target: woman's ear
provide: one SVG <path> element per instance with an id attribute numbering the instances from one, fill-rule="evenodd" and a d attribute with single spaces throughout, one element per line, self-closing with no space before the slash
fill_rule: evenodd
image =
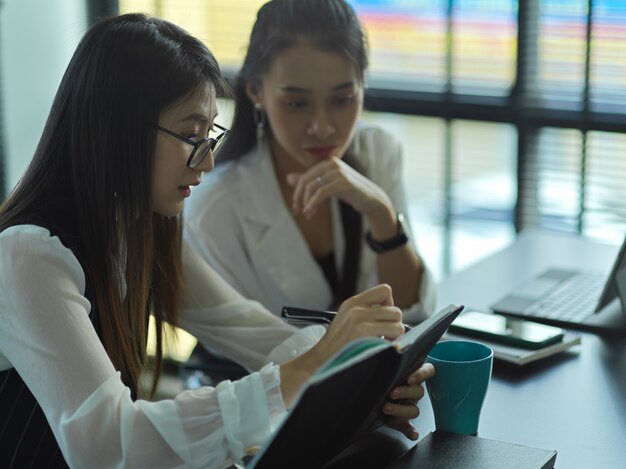
<path id="1" fill-rule="evenodd" d="M 248 97 L 251 101 L 253 105 L 260 104 L 261 102 L 261 98 L 258 85 L 254 84 L 255 83 L 248 82 L 245 87 L 245 91 Z"/>

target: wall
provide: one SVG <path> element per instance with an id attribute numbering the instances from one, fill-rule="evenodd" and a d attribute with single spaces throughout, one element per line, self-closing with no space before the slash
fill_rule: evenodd
<path id="1" fill-rule="evenodd" d="M 0 0 L 0 41 L 3 78 L 0 83 L 4 110 L 4 119 L 6 188 L 10 190 L 20 178 L 32 156 L 39 139 L 58 85 L 73 52 L 88 24 L 85 0 L 55 0 L 51 1 L 31 0 Z"/>

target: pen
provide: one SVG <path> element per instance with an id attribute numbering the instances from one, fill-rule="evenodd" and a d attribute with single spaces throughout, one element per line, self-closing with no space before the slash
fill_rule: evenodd
<path id="1" fill-rule="evenodd" d="M 281 313 L 282 319 L 286 322 L 293 325 L 327 324 L 330 324 L 336 315 L 336 312 L 319 310 L 313 310 L 287 306 L 283 306 Z M 404 324 L 405 333 L 411 330 L 411 326 Z"/>

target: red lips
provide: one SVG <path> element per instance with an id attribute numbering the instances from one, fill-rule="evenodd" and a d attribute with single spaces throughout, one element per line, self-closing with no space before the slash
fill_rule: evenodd
<path id="1" fill-rule="evenodd" d="M 310 147 L 305 150 L 317 157 L 322 158 L 327 158 L 331 156 L 336 148 L 336 145 L 327 145 L 329 146 L 317 147 Z"/>

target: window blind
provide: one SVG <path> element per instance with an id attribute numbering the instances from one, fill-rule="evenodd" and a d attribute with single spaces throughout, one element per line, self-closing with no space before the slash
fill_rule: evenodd
<path id="1" fill-rule="evenodd" d="M 466 236 L 500 232 L 505 239 L 509 233 L 535 226 L 619 240 L 626 230 L 626 199 L 623 187 L 626 156 L 626 1 L 612 0 L 351 0 L 365 27 L 372 52 L 366 97 L 367 119 L 395 132 L 409 149 L 405 168 L 410 205 L 440 230 L 444 273 L 459 265 L 455 259 Z M 206 41 L 228 74 L 236 72 L 242 59 L 252 23 L 262 0 L 119 0 L 121 11 L 141 10 L 171 19 Z"/>
<path id="2" fill-rule="evenodd" d="M 119 0 L 119 8 L 121 13 L 135 12 L 142 12 L 158 16 L 169 20 L 184 28 L 207 44 L 216 57 L 222 68 L 227 74 L 232 74 L 237 71 L 243 59 L 252 27 L 256 17 L 256 13 L 266 0 Z"/>
<path id="3" fill-rule="evenodd" d="M 626 6 L 624 2 L 608 0 L 542 0 L 537 3 L 536 16 L 528 25 L 528 36 L 538 36 L 538 47 L 529 49 L 526 89 L 522 90 L 527 106 L 528 123 L 524 135 L 526 151 L 518 157 L 522 159 L 518 201 L 519 227 L 538 226 L 620 241 L 626 231 L 626 201 L 624 189 L 626 159 L 625 134 L 622 117 L 626 114 L 626 48 L 622 40 L 626 35 Z"/>
<path id="4" fill-rule="evenodd" d="M 626 113 L 626 1 L 594 0 L 592 11 L 593 26 L 591 32 L 590 85 L 591 110 L 596 111 L 603 111 L 619 113 Z"/>

